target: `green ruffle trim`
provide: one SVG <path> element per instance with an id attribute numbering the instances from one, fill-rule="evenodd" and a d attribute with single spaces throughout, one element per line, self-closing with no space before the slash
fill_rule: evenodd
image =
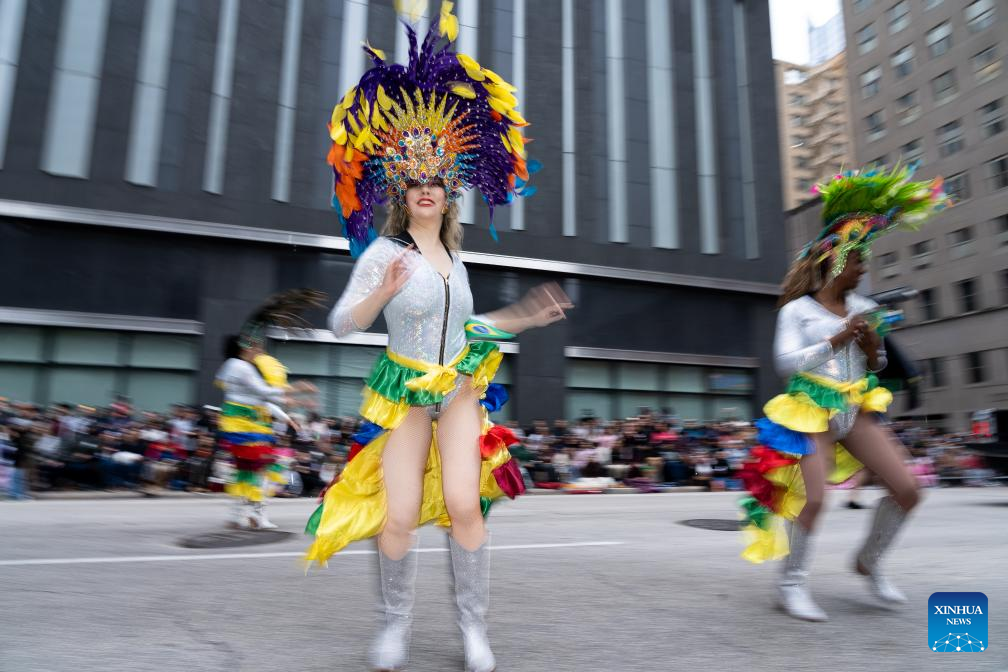
<path id="1" fill-rule="evenodd" d="M 258 422 L 261 421 L 261 415 L 259 411 L 253 407 L 235 404 L 231 402 L 225 402 L 221 409 L 221 416 L 230 417 L 244 418 Z"/>
<path id="2" fill-rule="evenodd" d="M 323 513 L 324 505 L 320 504 L 313 513 L 306 524 L 305 533 L 312 536 L 315 536 Z"/>
<path id="3" fill-rule="evenodd" d="M 245 470 L 236 470 L 235 477 L 235 483 L 246 483 L 254 485 L 259 485 L 260 479 L 257 473 L 258 472 Z"/>
<path id="4" fill-rule="evenodd" d="M 826 409 L 833 409 L 840 412 L 846 411 L 848 407 L 846 395 L 838 391 L 818 383 L 804 376 L 798 374 L 791 377 L 786 390 L 787 394 L 805 393 L 818 407 Z M 867 374 L 868 385 L 865 393 L 879 386 L 878 378 L 873 374 Z"/>
<path id="5" fill-rule="evenodd" d="M 384 352 L 379 358 L 366 382 L 368 387 L 390 401 L 397 402 L 403 401 L 413 406 L 427 406 L 439 403 L 444 399 L 442 394 L 426 391 L 416 391 L 408 389 L 405 385 L 411 380 L 423 376 L 425 372 L 416 370 L 392 361 Z M 460 373 L 471 376 L 487 356 L 499 347 L 494 343 L 487 341 L 469 343 L 469 350 L 465 356 L 454 368 Z"/>
<path id="6" fill-rule="evenodd" d="M 746 497 L 740 501 L 740 505 L 746 518 L 746 521 L 753 524 L 759 528 L 765 530 L 769 529 L 774 513 L 770 510 L 761 504 L 753 497 Z"/>

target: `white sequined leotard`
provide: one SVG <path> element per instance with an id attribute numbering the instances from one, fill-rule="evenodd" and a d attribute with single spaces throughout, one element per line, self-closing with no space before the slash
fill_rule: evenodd
<path id="1" fill-rule="evenodd" d="M 788 377 L 800 372 L 806 372 L 844 383 L 858 381 L 867 374 L 867 357 L 853 339 L 835 352 L 827 339 L 844 330 L 846 319 L 874 310 L 879 305 L 868 298 L 850 292 L 846 298 L 846 317 L 839 317 L 807 294 L 784 305 L 778 315 L 774 348 L 776 369 L 781 376 Z M 851 430 L 860 408 L 856 406 L 834 416 L 830 421 L 830 426 L 837 438 L 843 438 Z M 880 370 L 886 366 L 885 351 L 880 351 L 877 364 Z"/>
<path id="2" fill-rule="evenodd" d="M 411 274 L 403 287 L 384 307 L 383 313 L 388 329 L 390 350 L 396 354 L 430 363 L 448 364 L 463 352 L 467 344 L 465 324 L 473 315 L 473 301 L 466 269 L 457 253 L 450 253 L 453 268 L 446 279 L 419 253 L 409 252 L 406 256 Z M 329 316 L 328 325 L 336 336 L 343 336 L 362 327 L 355 324 L 351 313 L 352 309 L 380 285 L 390 262 L 404 250 L 404 244 L 383 236 L 374 241 L 357 260 L 346 288 Z M 446 406 L 457 392 L 462 375 L 455 390 L 446 395 L 442 407 Z"/>

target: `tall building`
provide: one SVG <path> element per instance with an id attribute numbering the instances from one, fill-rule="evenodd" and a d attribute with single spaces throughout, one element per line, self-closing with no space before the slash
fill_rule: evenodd
<path id="1" fill-rule="evenodd" d="M 920 359 L 926 376 L 923 408 L 903 411 L 957 430 L 967 429 L 970 412 L 986 408 L 1008 408 L 1008 167 L 1008 80 L 1003 63 L 1008 51 L 1008 6 L 997 0 L 952 1 L 930 0 L 893 2 L 846 0 L 844 4 L 849 46 L 849 76 L 857 163 L 921 162 L 920 177 L 945 176 L 945 187 L 958 204 L 914 233 L 899 233 L 882 238 L 875 246 L 871 271 L 874 288 L 881 291 L 907 285 L 920 291 L 919 299 L 907 308 L 907 323 L 896 336 Z"/>
<path id="2" fill-rule="evenodd" d="M 0 395 L 36 400 L 106 403 L 115 391 L 131 395 L 141 408 L 163 408 L 172 401 L 208 402 L 220 399 L 212 384 L 224 335 L 234 331 L 262 298 L 282 288 L 309 286 L 339 296 L 353 264 L 330 204 L 332 176 L 325 163 L 331 107 L 366 68 L 363 40 L 403 59 L 407 45 L 390 0 L 145 0 L 0 0 Z M 495 214 L 500 243 L 489 237 L 487 211 L 472 197 L 464 210 L 465 254 L 478 310 L 493 310 L 545 279 L 562 281 L 578 306 L 567 321 L 506 344 L 502 381 L 512 393 L 506 411 L 525 421 L 593 413 L 603 419 L 635 415 L 640 407 L 669 408 L 684 418 L 749 417 L 778 384 L 769 364 L 776 286 L 784 270 L 780 194 L 774 99 L 759 94 L 774 86 L 767 5 L 733 0 L 578 0 L 459 0 L 454 7 L 461 24 L 457 47 L 518 85 L 522 114 L 530 120 L 531 154 L 546 166 L 533 178 L 539 193 Z M 386 338 L 381 319 L 369 332 L 338 340 L 325 330 L 323 313 L 310 316 L 319 330 L 283 337 L 271 346 L 296 376 L 316 381 L 327 413 L 355 414 L 361 380 Z"/>
<path id="3" fill-rule="evenodd" d="M 778 106 L 778 127 L 781 161 L 780 167 L 783 199 L 786 208 L 790 209 L 814 197 L 810 192 L 811 186 L 850 163 L 851 155 L 846 80 L 845 55 L 841 53 L 828 61 L 817 66 L 806 66 L 775 60 L 776 86 Z"/>
<path id="4" fill-rule="evenodd" d="M 809 64 L 813 66 L 821 65 L 843 52 L 845 47 L 845 36 L 843 18 L 842 14 L 837 14 L 821 25 L 815 27 L 810 23 L 808 27 L 809 59 Z"/>

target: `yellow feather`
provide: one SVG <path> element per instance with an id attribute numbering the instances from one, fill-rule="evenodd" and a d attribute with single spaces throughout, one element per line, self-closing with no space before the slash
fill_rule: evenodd
<path id="1" fill-rule="evenodd" d="M 518 129 L 514 127 L 508 128 L 508 137 L 511 143 L 513 151 L 522 157 L 525 158 L 524 145 L 524 139 Z"/>
<path id="2" fill-rule="evenodd" d="M 377 100 L 382 110 L 387 111 L 390 109 L 393 103 L 392 99 L 387 95 L 385 91 L 381 85 L 379 85 L 377 91 Z"/>
<path id="3" fill-rule="evenodd" d="M 347 145 L 345 153 L 345 161 L 349 162 L 353 161 L 354 157 L 354 151 L 352 145 Z"/>
<path id="4" fill-rule="evenodd" d="M 506 89 L 510 92 L 516 92 L 517 88 L 505 80 L 495 72 L 484 67 L 483 72 L 487 78 L 494 84 Z"/>
<path id="5" fill-rule="evenodd" d="M 506 102 L 499 99 L 495 97 L 489 97 L 488 101 L 490 105 L 494 110 L 503 115 L 507 114 L 508 111 L 512 109 L 512 107 L 506 104 Z"/>
<path id="6" fill-rule="evenodd" d="M 465 83 L 459 82 L 454 82 L 450 84 L 450 90 L 455 94 L 461 97 L 469 99 L 474 99 L 476 96 L 475 92 L 471 86 Z"/>
<path id="7" fill-rule="evenodd" d="M 511 109 L 504 115 L 517 126 L 523 127 L 528 125 L 528 123 L 517 110 Z"/>
<path id="8" fill-rule="evenodd" d="M 333 126 L 330 132 L 330 137 L 336 144 L 343 145 L 346 143 L 347 137 L 347 133 L 345 127 L 342 123 Z"/>
<path id="9" fill-rule="evenodd" d="M 457 59 L 464 69 L 469 77 L 475 81 L 484 81 L 485 77 L 483 70 L 477 61 L 464 53 L 457 54 Z"/>
<path id="10" fill-rule="evenodd" d="M 423 15 L 427 4 L 426 0 L 396 0 L 395 4 L 395 8 L 398 15 L 408 18 L 411 24 L 417 23 Z"/>
<path id="11" fill-rule="evenodd" d="M 371 121 L 373 126 L 383 131 L 388 130 L 388 124 L 381 113 L 377 106 L 373 111 Z"/>
<path id="12" fill-rule="evenodd" d="M 331 125 L 335 127 L 337 125 L 343 120 L 346 114 L 346 109 L 338 104 L 334 106 L 331 118 Z"/>
<path id="13" fill-rule="evenodd" d="M 371 45 L 368 40 L 364 44 L 382 60 L 387 60 L 385 53 L 383 50 L 376 48 Z"/>
<path id="14" fill-rule="evenodd" d="M 503 145 L 509 154 L 512 153 L 512 149 L 508 141 L 506 136 L 504 134 L 500 134 L 500 138 Z"/>
<path id="15" fill-rule="evenodd" d="M 356 135 L 360 133 L 361 126 L 354 115 L 348 115 L 347 120 L 350 125 L 352 135 Z"/>
<path id="16" fill-rule="evenodd" d="M 450 42 L 454 42 L 457 38 L 459 27 L 458 19 L 451 12 L 454 2 L 444 1 L 441 6 L 439 26 L 440 31 Z"/>
<path id="17" fill-rule="evenodd" d="M 344 108 L 349 109 L 353 104 L 357 90 L 356 87 L 351 87 L 347 92 L 344 97 L 341 104 Z"/>
<path id="18" fill-rule="evenodd" d="M 496 98 L 506 105 L 511 108 L 515 107 L 518 103 L 517 98 L 503 88 L 484 83 L 484 87 L 486 88 L 493 98 Z"/>

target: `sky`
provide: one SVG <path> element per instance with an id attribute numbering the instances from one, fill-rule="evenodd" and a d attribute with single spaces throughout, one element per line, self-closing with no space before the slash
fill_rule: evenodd
<path id="1" fill-rule="evenodd" d="M 810 21 L 814 25 L 821 25 L 836 14 L 841 12 L 840 0 L 770 0 L 773 57 L 778 59 L 804 65 L 809 59 L 809 53 L 807 35 L 807 26 Z"/>

